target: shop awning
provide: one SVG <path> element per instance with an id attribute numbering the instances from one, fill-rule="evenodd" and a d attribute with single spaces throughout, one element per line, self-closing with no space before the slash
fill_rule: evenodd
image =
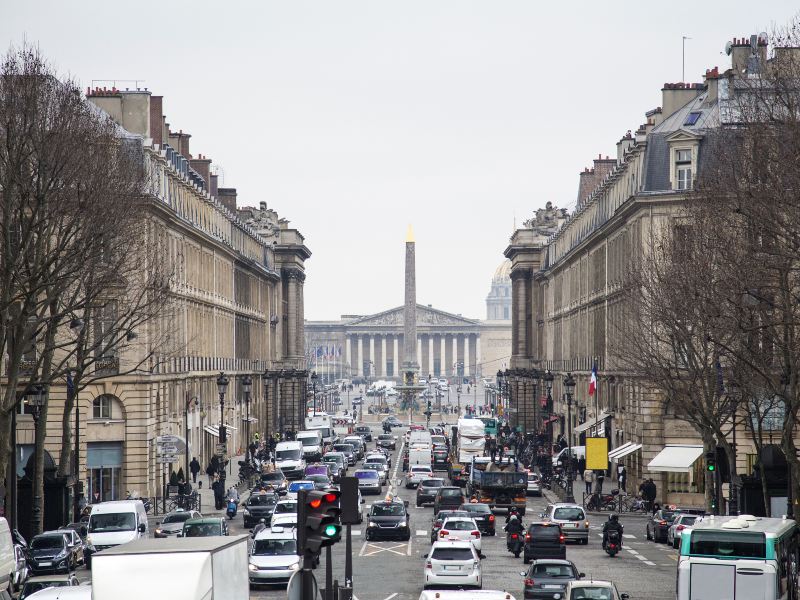
<path id="1" fill-rule="evenodd" d="M 703 445 L 668 445 L 647 465 L 647 470 L 651 471 L 668 472 L 682 472 L 689 473 L 693 464 L 703 453 Z"/>
<path id="2" fill-rule="evenodd" d="M 598 418 L 594 420 L 590 420 L 580 424 L 573 429 L 573 433 L 579 434 L 602 422 L 611 415 L 604 411 L 600 413 Z"/>
<path id="3" fill-rule="evenodd" d="M 215 437 L 219 438 L 219 430 L 218 426 L 214 426 L 206 425 L 204 427 L 204 431 Z M 230 425 L 225 425 L 226 430 L 236 430 L 237 428 Z"/>
<path id="4" fill-rule="evenodd" d="M 258 419 L 254 417 L 248 417 L 250 418 L 244 417 L 242 419 L 243 422 L 257 423 L 258 421 Z"/>
<path id="5" fill-rule="evenodd" d="M 641 449 L 643 444 L 636 444 L 629 442 L 611 451 L 608 456 L 609 460 L 615 461 L 617 462 L 621 459 L 628 455 Z"/>

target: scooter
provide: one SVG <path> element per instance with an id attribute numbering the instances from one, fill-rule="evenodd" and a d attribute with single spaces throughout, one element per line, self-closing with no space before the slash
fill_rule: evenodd
<path id="1" fill-rule="evenodd" d="M 238 508 L 238 502 L 233 498 L 229 498 L 228 500 L 226 513 L 229 519 L 233 519 L 236 516 Z"/>
<path id="2" fill-rule="evenodd" d="M 619 552 L 621 548 L 621 543 L 620 534 L 617 530 L 608 531 L 607 536 L 606 544 L 604 549 L 609 556 L 613 557 Z"/>
<path id="3" fill-rule="evenodd" d="M 514 554 L 515 558 L 519 558 L 521 552 L 523 547 L 522 534 L 518 533 L 507 533 L 507 549 Z"/>

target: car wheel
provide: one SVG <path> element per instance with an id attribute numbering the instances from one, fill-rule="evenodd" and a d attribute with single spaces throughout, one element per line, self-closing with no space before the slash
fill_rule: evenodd
<path id="1" fill-rule="evenodd" d="M 581 544 L 586 545 L 588 544 L 588 537 L 581 540 Z"/>
<path id="2" fill-rule="evenodd" d="M 679 543 L 678 539 L 673 539 L 673 544 L 672 542 L 673 548 L 677 550 L 679 547 Z"/>
<path id="3" fill-rule="evenodd" d="M 422 503 L 418 500 L 416 502 L 416 507 L 422 507 Z"/>

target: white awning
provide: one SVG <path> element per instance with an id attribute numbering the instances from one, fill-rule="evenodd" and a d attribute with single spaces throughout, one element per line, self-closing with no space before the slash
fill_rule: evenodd
<path id="1" fill-rule="evenodd" d="M 243 422 L 257 423 L 258 421 L 258 419 L 254 417 L 248 417 L 250 418 L 244 417 L 242 419 Z"/>
<path id="2" fill-rule="evenodd" d="M 628 455 L 634 453 L 642 448 L 642 444 L 634 444 L 630 442 L 617 448 L 609 453 L 609 460 L 612 460 L 616 462 Z"/>
<path id="3" fill-rule="evenodd" d="M 651 471 L 670 472 L 682 472 L 689 473 L 693 464 L 703 453 L 703 445 L 668 445 L 647 465 L 647 470 Z"/>
<path id="4" fill-rule="evenodd" d="M 602 422 L 611 415 L 603 411 L 602 411 L 597 419 L 593 420 L 590 420 L 580 424 L 573 428 L 573 433 L 579 434 Z"/>
<path id="5" fill-rule="evenodd" d="M 203 430 L 215 437 L 219 437 L 219 430 L 218 426 L 214 426 L 206 425 Z M 226 430 L 236 430 L 237 428 L 230 425 L 225 425 Z"/>

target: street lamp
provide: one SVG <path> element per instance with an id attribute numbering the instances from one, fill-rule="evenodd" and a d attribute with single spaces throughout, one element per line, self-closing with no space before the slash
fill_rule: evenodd
<path id="1" fill-rule="evenodd" d="M 39 473 L 43 466 L 38 459 L 38 453 L 34 448 L 34 476 L 32 481 L 33 493 L 33 502 L 31 515 L 32 533 L 35 535 L 40 532 L 39 524 L 40 522 L 42 498 L 39 494 Z M 46 395 L 46 388 L 40 382 L 32 386 L 31 403 L 32 415 L 34 423 L 34 438 L 36 434 L 42 409 L 44 407 Z M 17 476 L 12 473 L 11 476 Z"/>
<path id="2" fill-rule="evenodd" d="M 189 393 L 187 390 L 186 394 L 184 416 L 185 449 L 184 471 L 187 483 L 189 480 L 189 434 L 188 413 L 190 406 L 196 406 L 198 402 L 198 396 L 189 397 Z"/>
<path id="3" fill-rule="evenodd" d="M 504 379 L 504 375 L 502 371 L 498 370 L 496 377 L 497 390 L 495 408 L 496 413 L 495 414 L 499 413 L 500 405 L 502 402 L 503 387 Z"/>
<path id="4" fill-rule="evenodd" d="M 563 381 L 568 411 L 568 439 L 567 485 L 565 502 L 575 502 L 573 491 L 574 478 L 573 473 L 572 440 L 572 432 L 571 409 L 573 395 L 576 383 L 570 372 L 567 374 Z"/>
<path id="5" fill-rule="evenodd" d="M 220 444 L 225 444 L 227 441 L 227 434 L 224 422 L 224 400 L 229 381 L 225 373 L 221 371 L 216 381 L 218 388 L 220 407 L 220 415 L 219 440 Z"/>
<path id="6" fill-rule="evenodd" d="M 534 368 L 529 371 L 532 380 L 533 388 L 533 407 L 534 411 L 533 428 L 534 429 L 533 433 L 534 437 L 539 431 L 538 419 L 539 407 L 540 404 L 538 396 L 540 381 L 542 374 L 538 369 Z"/>
<path id="7" fill-rule="evenodd" d="M 316 388 L 318 377 L 315 371 L 312 371 L 310 378 L 312 383 L 313 403 L 313 412 L 316 416 L 317 410 L 317 397 Z"/>
<path id="8" fill-rule="evenodd" d="M 249 449 L 251 440 L 249 431 L 250 425 L 250 415 L 249 410 L 250 398 L 252 387 L 252 378 L 249 374 L 245 374 L 241 382 L 246 408 L 246 423 L 245 427 L 246 443 L 246 451 L 245 455 L 248 460 L 250 457 L 250 453 Z"/>

